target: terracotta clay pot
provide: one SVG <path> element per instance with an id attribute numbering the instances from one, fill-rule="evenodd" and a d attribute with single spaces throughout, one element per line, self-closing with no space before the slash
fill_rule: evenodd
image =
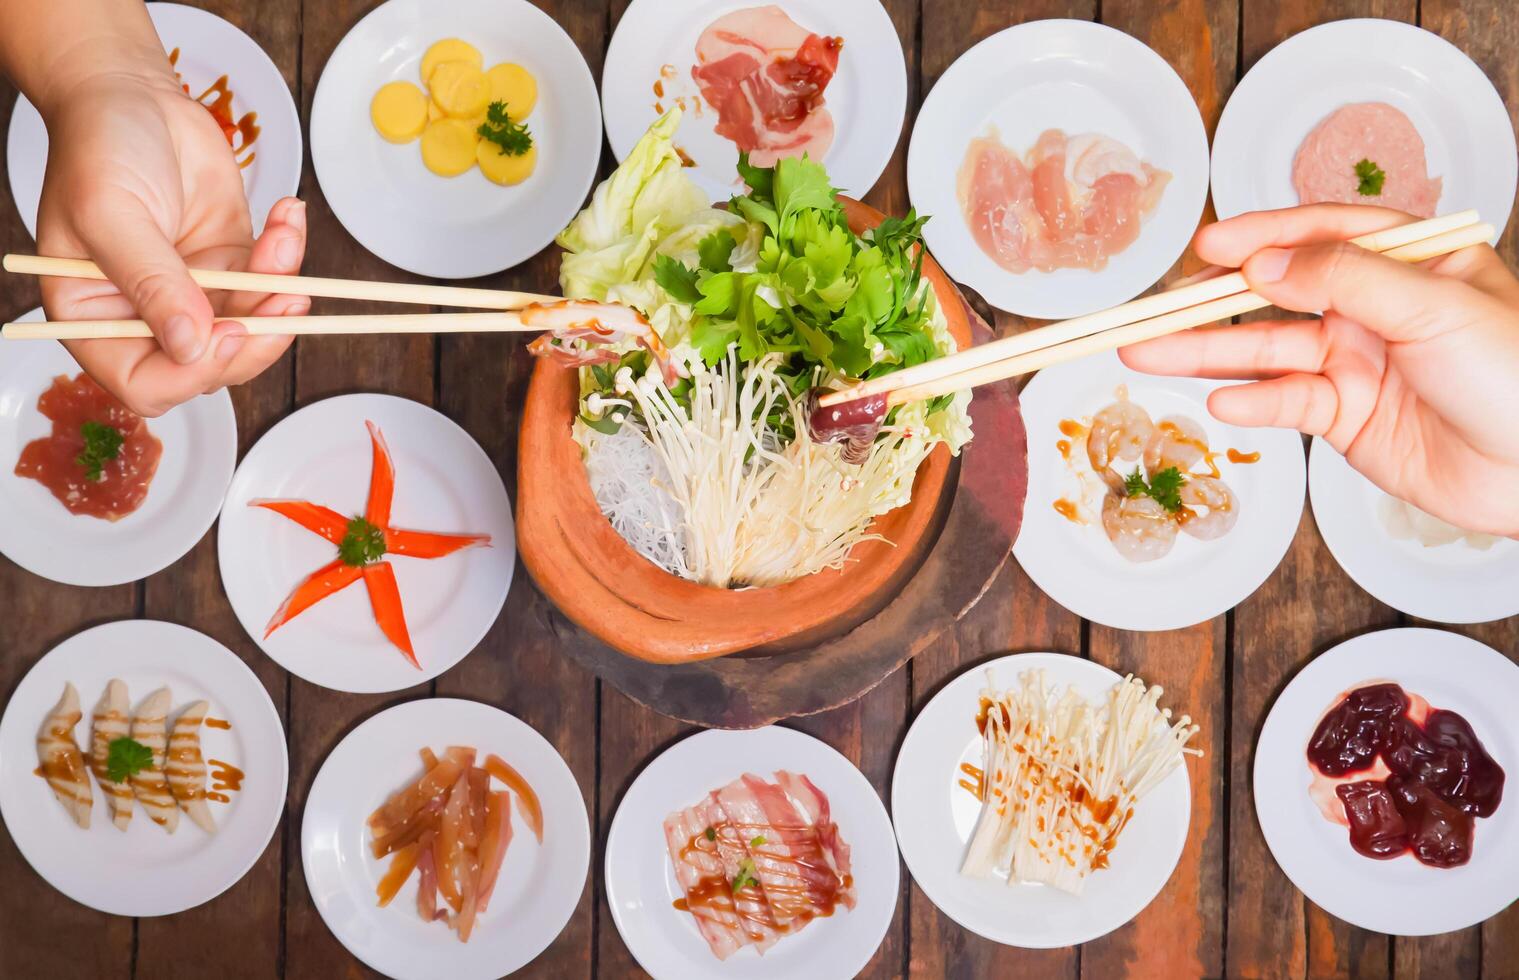
<path id="1" fill-rule="evenodd" d="M 627 655 L 655 663 L 680 663 L 739 653 L 776 653 L 816 643 L 848 631 L 879 611 L 922 561 L 937 535 L 952 471 L 952 458 L 943 444 L 918 467 L 910 503 L 877 518 L 871 530 L 887 539 L 860 542 L 843 568 L 823 571 L 776 587 L 729 590 L 697 584 L 669 574 L 635 552 L 603 516 L 590 489 L 580 448 L 570 433 L 578 408 L 579 386 L 575 370 L 541 360 L 535 365 L 522 418 L 518 456 L 517 547 L 526 567 L 541 590 L 576 624 Z M 963 349 L 970 344 L 970 329 L 957 288 L 930 257 L 925 256 L 923 274 L 930 280 L 957 344 Z M 867 205 L 841 197 L 851 227 L 858 233 L 877 225 L 885 216 Z"/>

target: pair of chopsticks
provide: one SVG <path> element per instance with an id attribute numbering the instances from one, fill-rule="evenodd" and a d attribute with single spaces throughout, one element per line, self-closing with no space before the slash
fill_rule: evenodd
<path id="1" fill-rule="evenodd" d="M 204 289 L 297 295 L 448 307 L 470 307 L 498 312 L 264 317 L 218 317 L 218 321 L 241 323 L 249 335 L 374 334 L 542 331 L 522 324 L 516 311 L 534 303 L 558 303 L 563 297 L 513 291 L 436 285 L 380 282 L 214 270 L 191 269 L 190 277 Z M 144 338 L 153 336 L 145 320 L 96 320 L 86 321 L 12 322 L 0 326 L 0 338 L 13 340 L 40 339 L 62 340 Z M 9 273 L 104 281 L 106 277 L 95 264 L 86 260 L 7 254 L 0 264 Z"/>
<path id="2" fill-rule="evenodd" d="M 1251 290 L 1242 274 L 1237 271 L 1151 295 L 1099 312 L 1051 324 L 892 373 L 822 396 L 820 406 L 827 407 L 873 395 L 886 394 L 888 406 L 918 401 L 1037 371 L 1052 365 L 1193 328 L 1272 305 Z M 1383 230 L 1351 239 L 1353 244 L 1412 264 L 1490 241 L 1496 230 L 1480 221 L 1476 211 L 1468 210 Z"/>

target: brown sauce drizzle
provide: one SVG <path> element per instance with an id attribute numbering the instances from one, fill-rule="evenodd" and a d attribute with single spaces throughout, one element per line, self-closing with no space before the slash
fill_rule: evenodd
<path id="1" fill-rule="evenodd" d="M 229 87 L 229 77 L 224 74 L 200 95 L 192 97 L 209 111 L 220 127 L 242 170 L 250 165 L 257 155 L 249 149 L 261 133 L 261 129 L 257 124 L 257 112 L 247 112 L 240 118 L 234 119 L 232 113 L 233 94 Z M 169 65 L 177 71 L 180 49 L 176 47 L 169 55 Z M 181 86 L 189 96 L 189 87 L 181 80 Z M 205 101 L 211 96 L 215 97 L 209 102 Z"/>
<path id="2" fill-rule="evenodd" d="M 842 895 L 854 886 L 851 874 L 838 879 L 824 858 L 822 844 L 813 837 L 815 856 L 770 848 L 764 849 L 763 885 L 751 882 L 736 891 L 724 875 L 704 875 L 672 906 L 697 916 L 723 921 L 723 916 L 715 913 L 734 913 L 752 941 L 759 942 L 775 925 L 769 910 L 777 908 L 788 914 L 789 921 L 784 931 L 793 931 L 814 918 L 832 916 Z M 712 829 L 726 839 L 745 842 L 757 834 L 768 833 L 785 837 L 790 833 L 803 833 L 812 828 L 802 825 L 757 824 L 734 822 Z M 716 856 L 718 849 L 716 840 L 708 840 L 705 831 L 692 836 L 679 853 L 684 862 L 690 854 L 701 852 Z"/>
<path id="3" fill-rule="evenodd" d="M 1054 510 L 1069 522 L 1080 524 L 1085 523 L 1081 520 L 1077 505 L 1074 501 L 1064 498 L 1055 501 L 1053 505 Z"/>
<path id="4" fill-rule="evenodd" d="M 204 721 L 205 727 L 225 730 L 229 730 L 233 727 L 229 720 L 207 717 Z"/>
<path id="5" fill-rule="evenodd" d="M 222 791 L 235 792 L 241 789 L 245 774 L 241 769 L 221 760 L 209 759 L 207 763 L 210 769 L 210 776 L 212 780 L 212 791 L 206 792 L 206 799 L 223 803 L 230 802 L 227 793 Z"/>
<path id="6" fill-rule="evenodd" d="M 1261 457 L 1260 451 L 1250 452 L 1246 453 L 1230 447 L 1227 451 L 1226 456 L 1229 462 L 1237 464 L 1251 464 L 1259 461 Z"/>
<path id="7" fill-rule="evenodd" d="M 1076 438 L 1084 435 L 1089 431 L 1089 427 L 1073 419 L 1063 419 L 1059 424 L 1059 431 L 1064 435 L 1071 438 Z"/>
<path id="8" fill-rule="evenodd" d="M 962 778 L 958 780 L 958 785 L 971 793 L 979 800 L 985 800 L 985 774 L 981 769 L 967 762 L 960 765 L 958 770 L 970 778 Z"/>

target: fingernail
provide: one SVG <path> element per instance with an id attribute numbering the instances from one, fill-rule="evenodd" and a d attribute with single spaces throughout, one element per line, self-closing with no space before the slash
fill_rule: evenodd
<path id="1" fill-rule="evenodd" d="M 231 361 L 240 351 L 243 347 L 247 338 L 245 333 L 226 333 L 219 342 L 216 351 L 216 357 L 219 361 L 226 362 Z"/>
<path id="2" fill-rule="evenodd" d="M 1247 263 L 1247 279 L 1257 283 L 1276 283 L 1285 277 L 1293 256 L 1292 250 L 1269 248 L 1256 253 Z"/>
<path id="3" fill-rule="evenodd" d="M 288 207 L 284 222 L 291 227 L 301 231 L 306 230 L 307 223 L 306 212 L 306 203 L 298 199 L 293 199 L 293 203 Z"/>
<path id="4" fill-rule="evenodd" d="M 277 244 L 275 254 L 277 262 L 284 268 L 293 268 L 299 265 L 301 250 L 301 244 L 298 237 L 290 234 Z"/>
<path id="5" fill-rule="evenodd" d="M 298 316 L 306 314 L 310 308 L 310 301 L 306 299 L 299 299 L 290 303 L 281 313 L 282 316 Z"/>
<path id="6" fill-rule="evenodd" d="M 180 314 L 171 318 L 165 327 L 164 336 L 164 345 L 172 357 L 181 363 L 191 363 L 199 359 L 204 351 L 203 343 L 199 338 L 194 321 L 188 315 Z"/>

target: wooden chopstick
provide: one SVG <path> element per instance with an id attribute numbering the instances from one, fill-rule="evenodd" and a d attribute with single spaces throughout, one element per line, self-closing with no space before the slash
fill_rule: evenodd
<path id="1" fill-rule="evenodd" d="M 274 317 L 218 317 L 216 322 L 235 322 L 243 325 L 249 335 L 317 335 L 507 332 L 541 332 L 543 328 L 525 326 L 516 311 L 436 314 L 330 315 Z M 89 321 L 9 322 L 0 327 L 0 340 L 63 340 L 145 338 L 153 336 L 146 322 L 141 320 L 99 320 Z"/>
<path id="2" fill-rule="evenodd" d="M 188 273 L 196 283 L 206 289 L 266 293 L 278 293 L 318 297 L 495 310 L 516 310 L 531 304 L 560 302 L 562 297 L 513 291 L 451 286 L 278 275 L 221 270 L 191 269 Z M 103 281 L 107 278 L 95 263 L 86 260 L 15 254 L 6 254 L 0 264 L 8 273 Z"/>
<path id="3" fill-rule="evenodd" d="M 967 349 L 950 356 L 910 367 L 820 397 L 822 407 L 903 388 L 916 389 L 951 373 L 958 375 L 982 367 L 1129 324 L 1207 303 L 1249 290 L 1243 275 L 1237 271 L 1140 298 L 1109 309 L 1055 323 Z M 1476 210 L 1467 210 L 1386 229 L 1351 239 L 1352 243 L 1373 251 L 1384 252 L 1455 230 L 1474 226 L 1480 221 Z M 1236 314 L 1220 314 L 1218 318 Z"/>
<path id="4" fill-rule="evenodd" d="M 1024 374 L 1070 360 L 1175 333 L 1272 305 L 1268 300 L 1249 290 L 1181 309 L 1048 346 L 1041 346 L 1024 354 L 957 371 L 917 384 L 889 390 L 888 406 L 921 400 Z M 1474 224 L 1383 250 L 1381 254 L 1405 262 L 1420 262 L 1490 241 L 1496 231 L 1490 224 Z M 1050 328 L 1041 328 L 1028 334 L 1040 333 Z M 934 363 L 946 363 L 954 358 L 946 358 Z"/>

